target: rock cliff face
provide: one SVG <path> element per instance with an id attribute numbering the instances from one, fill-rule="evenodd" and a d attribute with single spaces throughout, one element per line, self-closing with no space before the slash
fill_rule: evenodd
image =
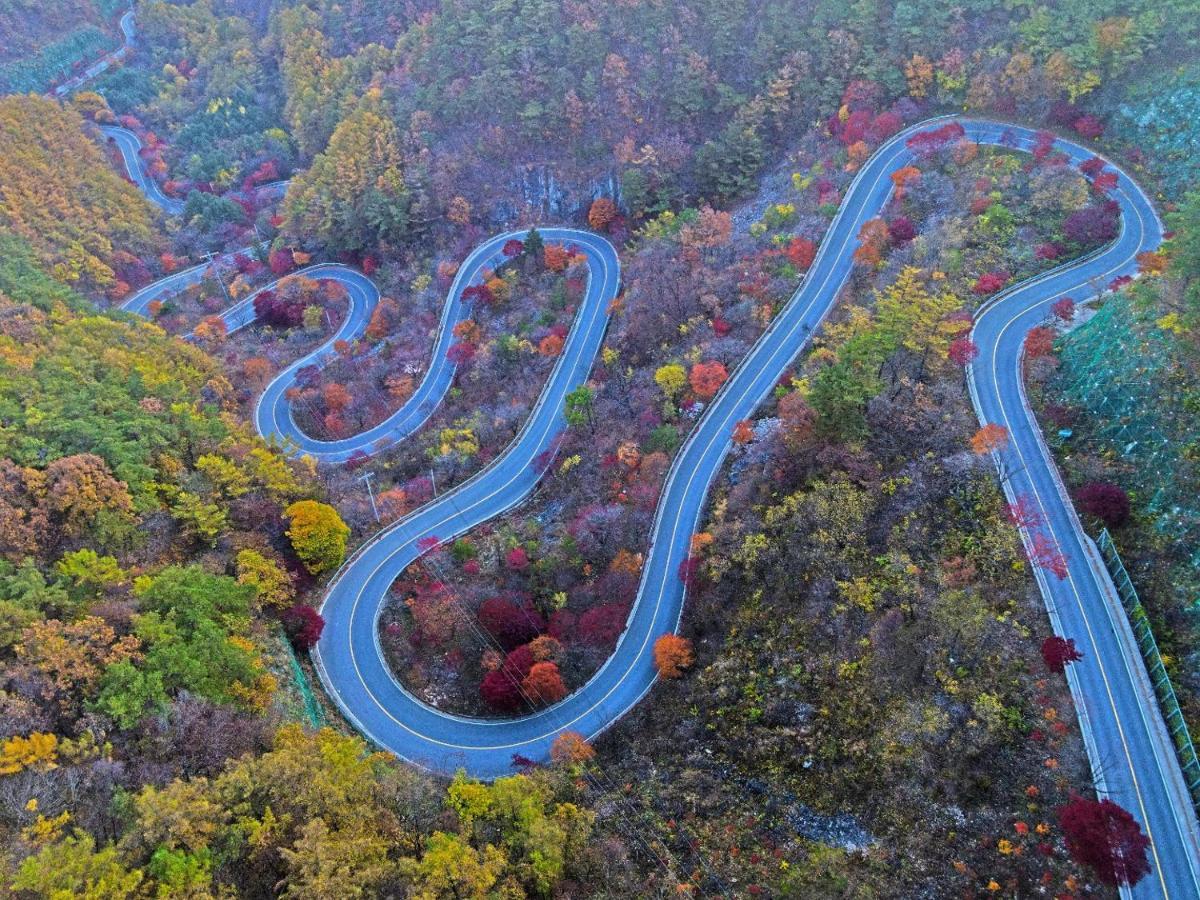
<path id="1" fill-rule="evenodd" d="M 513 210 L 510 204 L 500 204 L 497 208 L 497 217 L 511 219 L 506 213 L 522 214 L 542 220 L 559 222 L 578 221 L 585 217 L 593 200 L 602 197 L 612 198 L 619 208 L 622 204 L 619 181 L 614 173 L 583 183 L 560 180 L 553 167 L 544 165 L 530 165 L 522 171 L 516 183 L 514 194 L 523 200 L 524 210 Z"/>

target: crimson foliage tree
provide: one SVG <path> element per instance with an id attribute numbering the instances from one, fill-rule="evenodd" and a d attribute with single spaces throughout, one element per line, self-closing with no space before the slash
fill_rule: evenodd
<path id="1" fill-rule="evenodd" d="M 1106 203 L 1100 206 L 1090 205 L 1071 213 L 1063 222 L 1063 234 L 1070 241 L 1080 245 L 1089 245 L 1107 242 L 1116 237 L 1118 230 L 1117 209 L 1115 203 Z"/>
<path id="2" fill-rule="evenodd" d="M 499 597 L 486 600 L 479 608 L 478 615 L 480 623 L 506 650 L 510 650 L 528 642 L 545 630 L 545 621 L 539 613 L 532 609 L 520 606 L 512 601 Z"/>
<path id="3" fill-rule="evenodd" d="M 1084 485 L 1077 493 L 1076 498 L 1079 505 L 1086 513 L 1100 519 L 1109 527 L 1118 527 L 1128 520 L 1130 513 L 1130 504 L 1129 497 L 1123 489 L 1116 485 L 1104 482 L 1091 482 Z"/>
<path id="4" fill-rule="evenodd" d="M 629 607 L 622 603 L 609 603 L 596 606 L 588 610 L 581 615 L 578 622 L 578 637 L 581 642 L 598 647 L 613 646 L 623 630 L 629 613 Z"/>
<path id="5" fill-rule="evenodd" d="M 1041 645 L 1041 653 L 1048 670 L 1060 674 L 1064 673 L 1066 665 L 1084 658 L 1076 647 L 1073 639 L 1054 635 L 1047 638 Z"/>
<path id="6" fill-rule="evenodd" d="M 272 250 L 269 255 L 268 260 L 268 264 L 273 274 L 280 276 L 287 274 L 294 266 L 294 261 L 293 256 L 290 250 Z"/>
<path id="7" fill-rule="evenodd" d="M 982 295 L 993 293 L 1001 289 L 1007 282 L 1009 277 L 1007 273 L 1001 272 L 987 272 L 980 276 L 977 280 L 972 289 L 975 294 Z"/>
<path id="8" fill-rule="evenodd" d="M 978 346 L 968 337 L 961 337 L 954 340 L 949 346 L 947 353 L 949 359 L 956 364 L 964 366 L 970 363 L 978 356 L 979 350 Z"/>
<path id="9" fill-rule="evenodd" d="M 939 151 L 953 144 L 965 136 L 965 129 L 961 124 L 953 122 L 934 129 L 919 132 L 906 140 L 908 148 L 921 155 L 925 155 Z"/>
<path id="10" fill-rule="evenodd" d="M 458 366 L 465 366 L 471 363 L 476 354 L 476 346 L 466 341 L 460 341 L 453 344 L 447 349 L 446 356 L 448 360 Z"/>
<path id="11" fill-rule="evenodd" d="M 1103 134 L 1104 128 L 1104 124 L 1096 116 L 1089 114 L 1085 114 L 1073 122 L 1072 126 L 1076 132 L 1085 138 L 1090 139 L 1094 139 L 1099 137 Z"/>
<path id="12" fill-rule="evenodd" d="M 532 652 L 527 645 L 522 645 L 508 653 L 502 665 L 486 674 L 482 680 L 480 687 L 481 696 L 487 704 L 497 711 L 510 712 L 519 708 L 528 697 L 527 691 L 522 686 L 522 682 L 529 674 L 535 663 Z"/>
<path id="13" fill-rule="evenodd" d="M 481 682 L 480 689 L 481 696 L 488 705 L 497 711 L 510 712 L 520 707 L 523 699 L 519 680 L 505 665 L 486 674 Z"/>
<path id="14" fill-rule="evenodd" d="M 1063 297 L 1053 303 L 1051 307 L 1052 314 L 1061 321 L 1069 322 L 1074 318 L 1075 310 L 1075 303 L 1070 297 Z"/>
<path id="15" fill-rule="evenodd" d="M 899 246 L 907 243 L 913 240 L 916 236 L 917 232 L 915 227 L 911 220 L 907 217 L 902 215 L 897 217 L 888 223 L 888 227 L 889 235 L 893 245 Z"/>
<path id="16" fill-rule="evenodd" d="M 467 302 L 476 301 L 485 305 L 489 305 L 495 301 L 495 296 L 491 290 L 485 285 L 472 285 L 462 290 L 462 299 Z"/>
<path id="17" fill-rule="evenodd" d="M 312 648 L 320 639 L 325 623 L 323 618 L 312 606 L 297 604 L 285 612 L 282 617 L 282 622 L 286 633 L 297 650 L 306 651 Z"/>
<path id="18" fill-rule="evenodd" d="M 1059 822 L 1063 830 L 1068 850 L 1074 860 L 1092 868 L 1099 879 L 1112 886 L 1133 885 L 1149 872 L 1147 852 L 1150 842 L 1132 815 L 1125 809 L 1109 800 L 1098 801 L 1075 797 L 1058 811 Z"/>
<path id="19" fill-rule="evenodd" d="M 255 296 L 253 305 L 257 319 L 264 324 L 277 328 L 292 328 L 302 324 L 304 304 L 297 298 L 286 299 L 278 296 L 272 291 L 263 291 Z"/>
<path id="20" fill-rule="evenodd" d="M 508 653 L 505 658 L 503 666 L 513 675 L 519 679 L 525 677 L 536 662 L 532 651 L 528 645 L 521 645 Z"/>

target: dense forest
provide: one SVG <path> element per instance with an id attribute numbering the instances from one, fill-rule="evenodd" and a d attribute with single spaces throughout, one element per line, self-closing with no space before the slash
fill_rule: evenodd
<path id="1" fill-rule="evenodd" d="M 61 102 L 34 94 L 120 43 L 115 3 L 0 3 L 0 367 L 0 891 L 23 897 L 1115 896 L 1120 875 L 1102 864 L 1070 812 L 1093 783 L 1065 672 L 1075 649 L 1055 644 L 1036 581 L 1056 564 L 1021 548 L 1022 509 L 1002 494 L 965 385 L 971 317 L 998 290 L 1095 250 L 1117 235 L 1112 173 L 1064 164 L 1046 130 L 1031 154 L 976 144 L 946 130 L 894 175 L 887 208 L 861 228 L 854 272 L 833 314 L 754 417 L 740 422 L 680 576 L 689 588 L 680 630 L 655 644 L 659 686 L 594 745 L 567 731 L 546 762 L 514 757 L 512 775 L 489 782 L 433 776 L 375 749 L 315 686 L 321 602 L 332 573 L 376 531 L 488 467 L 517 435 L 557 362 L 589 283 L 583 256 L 536 229 L 565 222 L 607 236 L 620 251 L 623 278 L 595 366 L 564 407 L 567 423 L 529 501 L 426 553 L 393 581 L 377 635 L 396 680 L 442 711 L 498 720 L 554 705 L 603 667 L 630 616 L 668 466 L 695 423 L 804 278 L 849 186 L 873 151 L 908 124 L 953 111 L 1030 124 L 1100 148 L 1157 191 L 1172 239 L 1090 313 L 1064 306 L 1024 344 L 1028 386 L 1088 529 L 1110 528 L 1142 594 L 1193 730 L 1200 729 L 1196 599 L 1196 335 L 1200 334 L 1200 173 L 1188 145 L 1200 91 L 1195 0 L 928 3 L 497 0 L 137 2 L 134 53 Z M 471 248 L 503 229 L 518 234 L 471 292 L 472 314 L 453 328 L 454 385 L 418 432 L 399 444 L 324 467 L 255 435 L 254 404 L 273 375 L 331 339 L 351 313 L 346 290 L 305 274 L 312 263 L 344 262 L 373 279 L 382 295 L 363 334 L 302 373 L 287 396 L 306 435 L 336 441 L 379 423 L 408 400 L 425 372 L 446 294 Z M 169 217 L 136 190 L 104 125 L 134 132 L 141 166 L 184 211 Z M 146 284 L 208 262 L 202 277 L 149 303 L 142 318 L 119 309 Z M 1110 427 L 1117 401 L 1141 415 L 1153 456 Z M 243 300 L 255 322 L 230 334 L 220 315 Z M 1145 356 L 1135 391 L 1126 362 Z"/>

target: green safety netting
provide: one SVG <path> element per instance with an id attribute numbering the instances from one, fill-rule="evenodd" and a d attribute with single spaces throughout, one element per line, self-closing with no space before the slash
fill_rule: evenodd
<path id="1" fill-rule="evenodd" d="M 1060 340 L 1061 384 L 1066 400 L 1089 416 L 1088 428 L 1125 467 L 1127 486 L 1154 518 L 1158 529 L 1190 550 L 1192 566 L 1200 570 L 1200 420 L 1198 377 L 1176 353 L 1174 335 L 1156 324 L 1154 314 L 1137 310 L 1129 296 L 1121 294 L 1110 298 L 1091 319 Z"/>

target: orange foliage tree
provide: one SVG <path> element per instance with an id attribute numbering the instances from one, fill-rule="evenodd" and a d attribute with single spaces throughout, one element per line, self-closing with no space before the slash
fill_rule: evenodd
<path id="1" fill-rule="evenodd" d="M 858 237 L 860 245 L 854 252 L 853 257 L 855 262 L 861 265 L 872 268 L 879 265 L 890 236 L 887 224 L 881 218 L 875 218 L 864 223 L 860 230 Z"/>
<path id="2" fill-rule="evenodd" d="M 566 248 L 559 244 L 548 244 L 544 246 L 543 254 L 543 258 L 546 268 L 553 272 L 561 272 L 565 270 L 569 262 L 570 258 Z"/>
<path id="3" fill-rule="evenodd" d="M 582 735 L 573 731 L 564 731 L 557 736 L 551 745 L 550 754 L 552 762 L 559 764 L 571 765 L 584 763 L 589 761 L 595 757 L 595 751 Z"/>
<path id="4" fill-rule="evenodd" d="M 668 633 L 659 637 L 655 642 L 653 652 L 655 665 L 660 676 L 666 678 L 677 678 L 694 663 L 694 653 L 691 641 L 673 633 Z"/>
<path id="5" fill-rule="evenodd" d="M 210 315 L 202 319 L 196 326 L 194 330 L 195 337 L 204 342 L 216 344 L 223 340 L 227 334 L 227 325 L 219 315 Z"/>
<path id="6" fill-rule="evenodd" d="M 723 246 L 728 243 L 732 236 L 732 218 L 729 213 L 713 209 L 708 205 L 700 210 L 695 222 L 684 226 L 680 234 L 681 243 L 686 247 L 707 248 Z"/>
<path id="7" fill-rule="evenodd" d="M 597 231 L 604 231 L 613 222 L 617 215 L 617 208 L 611 199 L 604 197 L 599 197 L 591 205 L 588 215 L 588 222 L 591 228 Z"/>
<path id="8" fill-rule="evenodd" d="M 711 361 L 693 364 L 689 374 L 689 383 L 693 391 L 699 398 L 707 400 L 714 396 L 728 378 L 728 373 L 725 366 L 718 361 Z"/>
<path id="9" fill-rule="evenodd" d="M 536 638 L 527 645 L 535 662 L 557 662 L 563 650 L 562 644 L 551 635 L 543 634 Z"/>
<path id="10" fill-rule="evenodd" d="M 905 196 L 906 190 L 908 185 L 920 177 L 922 171 L 914 166 L 909 165 L 901 168 L 892 173 L 890 177 L 895 187 L 895 197 L 900 200 Z"/>
<path id="11" fill-rule="evenodd" d="M 352 401 L 352 397 L 348 389 L 343 385 L 337 382 L 333 382 L 326 385 L 323 390 L 323 396 L 324 402 L 327 408 L 334 411 L 340 411 L 346 409 Z"/>
<path id="12" fill-rule="evenodd" d="M 557 666 L 553 661 L 536 662 L 522 681 L 522 688 L 526 695 L 533 701 L 548 704 L 554 703 L 566 696 L 567 690 Z"/>
<path id="13" fill-rule="evenodd" d="M 1009 433 L 1005 427 L 994 423 L 989 423 L 980 428 L 972 437 L 970 441 L 973 452 L 982 456 L 998 451 L 1008 442 Z"/>

